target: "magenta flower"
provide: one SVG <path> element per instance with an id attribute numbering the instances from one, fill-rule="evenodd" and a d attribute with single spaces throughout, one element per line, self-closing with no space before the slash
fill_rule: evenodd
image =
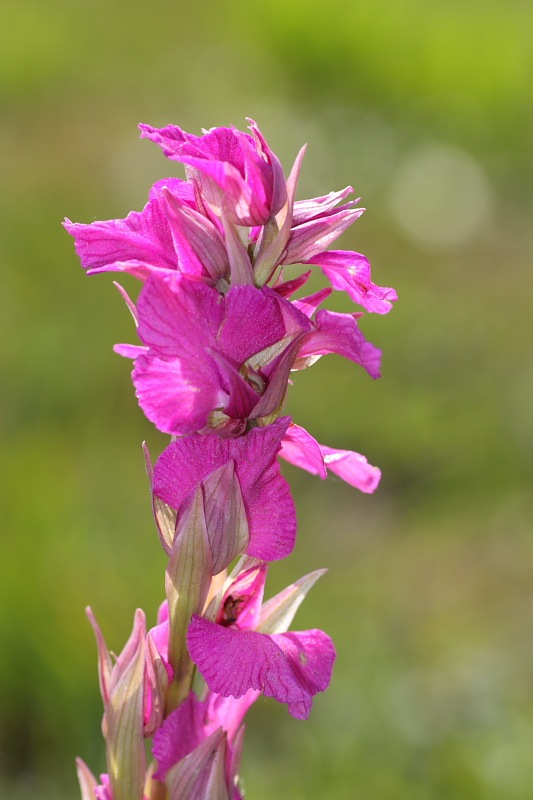
<path id="1" fill-rule="evenodd" d="M 234 479 L 238 484 L 246 513 L 250 541 L 246 550 L 249 555 L 268 561 L 284 558 L 293 550 L 296 532 L 296 522 L 294 506 L 288 485 L 281 475 L 276 457 L 289 422 L 289 418 L 283 418 L 264 428 L 254 428 L 244 436 L 226 439 L 211 434 L 186 436 L 170 444 L 160 456 L 154 468 L 153 493 L 179 513 L 189 497 L 199 484 L 222 467 L 230 463 L 234 464 Z M 219 520 L 224 520 L 224 508 L 229 501 L 224 495 L 218 494 L 216 506 L 211 514 L 207 530 Z M 216 563 L 218 553 L 214 553 L 212 560 Z M 216 539 L 223 545 L 222 536 Z"/>
<path id="2" fill-rule="evenodd" d="M 154 737 L 153 752 L 158 768 L 154 778 L 165 782 L 170 794 L 170 800 L 184 800 L 189 797 L 199 800 L 222 796 L 231 800 L 240 800 L 242 796 L 238 787 L 238 777 L 244 729 L 242 722 L 247 710 L 260 694 L 251 690 L 238 700 L 224 698 L 208 692 L 204 701 L 199 700 L 193 691 L 178 708 L 170 714 Z"/>
<path id="3" fill-rule="evenodd" d="M 115 349 L 121 354 L 135 359 L 133 378 L 139 403 L 145 414 L 161 431 L 177 435 L 215 427 L 222 435 L 238 435 L 245 432 L 248 420 L 271 419 L 280 412 L 285 396 L 291 369 L 300 369 L 313 363 L 323 354 L 338 353 L 363 366 L 373 378 L 379 376 L 380 351 L 364 339 L 357 323 L 357 315 L 336 313 L 324 309 L 313 313 L 325 294 L 293 303 L 269 288 L 257 289 L 251 286 L 235 286 L 225 296 L 206 285 L 175 274 L 152 275 L 143 288 L 135 312 L 138 318 L 138 334 L 145 347 L 118 345 Z"/>
<path id="4" fill-rule="evenodd" d="M 307 590 L 322 573 L 316 573 L 289 587 L 262 607 L 262 599 L 267 568 L 265 563 L 244 570 L 224 593 L 215 621 L 194 615 L 188 629 L 187 640 L 190 654 L 211 691 L 224 696 L 243 697 L 251 688 L 288 705 L 290 714 L 299 719 L 308 718 L 311 709 L 313 696 L 329 686 L 336 651 L 330 638 L 321 630 L 313 630 L 285 633 L 295 612 Z"/>
<path id="5" fill-rule="evenodd" d="M 311 331 L 312 327 L 307 318 L 275 292 L 247 286 L 234 287 L 224 296 L 208 286 L 177 275 L 153 276 L 146 284 L 137 303 L 138 333 L 145 348 L 116 347 L 119 353 L 136 356 L 133 377 L 139 403 L 145 414 L 162 431 L 174 434 L 183 434 L 203 429 L 209 423 L 211 413 L 220 410 L 235 423 L 229 423 L 233 434 L 243 432 L 248 417 L 267 416 L 279 407 L 285 394 L 289 369 L 283 360 L 283 353 L 300 333 Z M 215 427 L 221 420 L 210 420 Z M 283 381 L 277 375 L 283 370 Z"/>
<path id="6" fill-rule="evenodd" d="M 141 135 L 159 144 L 168 158 L 179 161 L 186 165 L 188 178 L 198 185 L 203 201 L 210 211 L 217 216 L 226 215 L 231 223 L 245 226 L 262 225 L 278 213 L 286 201 L 286 187 L 282 168 L 278 159 L 270 149 L 255 122 L 250 120 L 251 135 L 232 128 L 213 128 L 199 137 L 188 133 L 173 124 L 159 130 L 148 125 L 140 125 Z"/>

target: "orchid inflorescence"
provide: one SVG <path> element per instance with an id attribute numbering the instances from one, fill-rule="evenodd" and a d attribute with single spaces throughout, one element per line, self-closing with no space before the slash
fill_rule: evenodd
<path id="1" fill-rule="evenodd" d="M 160 129 L 141 124 L 141 135 L 159 144 L 168 158 L 185 164 L 186 179 L 166 178 L 153 185 L 145 208 L 122 219 L 83 224 L 64 221 L 86 273 L 128 272 L 144 284 L 136 303 L 118 286 L 135 321 L 141 345 L 119 344 L 114 349 L 134 362 L 132 376 L 139 404 L 148 419 L 173 439 L 153 466 L 145 447 L 156 528 L 168 561 L 165 578 L 166 599 L 160 607 L 156 626 L 147 631 L 144 612 L 136 611 L 131 637 L 118 657 L 112 657 L 90 607 L 87 612 L 96 636 L 108 772 L 98 781 L 80 758 L 78 772 L 83 800 L 238 800 L 243 797 L 238 778 L 246 712 L 261 693 L 286 704 L 292 717 L 308 718 L 314 695 L 329 686 L 336 650 L 323 630 L 288 631 L 299 605 L 324 570 L 308 574 L 264 603 L 263 594 L 269 563 L 289 556 L 295 543 L 296 517 L 289 486 L 281 474 L 277 456 L 324 479 L 329 470 L 364 493 L 374 492 L 381 473 L 358 453 L 324 446 L 282 412 L 291 372 L 309 367 L 324 354 L 337 353 L 362 366 L 374 378 L 379 377 L 380 351 L 365 339 L 357 324 L 362 312 L 338 313 L 320 307 L 335 288 L 371 313 L 386 314 L 397 294 L 372 282 L 368 259 L 353 251 L 327 249 L 363 212 L 350 197 L 352 187 L 308 200 L 294 200 L 304 149 L 300 151 L 288 178 L 253 120 L 248 134 L 233 128 L 214 128 L 197 137 L 173 125 Z M 293 299 L 318 266 L 331 285 L 309 296 Z M 296 278 L 284 279 L 284 266 L 302 264 L 310 267 Z M 152 739 L 152 762 L 147 762 L 144 738 Z"/>

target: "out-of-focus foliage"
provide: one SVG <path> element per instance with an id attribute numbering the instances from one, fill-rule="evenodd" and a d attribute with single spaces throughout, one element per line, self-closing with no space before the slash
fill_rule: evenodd
<path id="1" fill-rule="evenodd" d="M 401 299 L 389 317 L 363 319 L 364 332 L 384 349 L 383 379 L 377 383 L 333 356 L 295 378 L 288 410 L 325 444 L 358 449 L 383 468 L 383 483 L 375 497 L 363 497 L 333 479 L 324 483 L 287 468 L 299 509 L 300 533 L 295 556 L 271 570 L 271 591 L 317 566 L 331 568 L 299 612 L 299 626 L 322 626 L 335 638 L 339 653 L 332 689 L 316 702 L 310 723 L 297 723 L 272 702 L 262 701 L 250 716 L 243 771 L 250 798 L 409 800 L 529 800 L 533 781 L 533 563 L 531 479 L 533 381 L 530 363 L 533 7 L 529 2 L 393 0 L 362 4 L 305 0 L 182 4 L 165 0 L 4 0 L 0 9 L 0 175 L 0 288 L 2 554 L 0 560 L 0 794 L 13 800 L 78 797 L 72 759 L 81 754 L 95 771 L 104 769 L 94 643 L 82 609 L 91 602 L 112 648 L 122 648 L 136 606 L 144 606 L 152 622 L 163 591 L 164 562 L 151 521 L 140 444 L 146 438 L 154 455 L 166 445 L 137 409 L 126 363 L 111 353 L 114 341 L 134 341 L 133 325 L 109 276 L 84 277 L 60 221 L 65 214 L 77 221 L 117 217 L 143 205 L 151 182 L 180 170 L 135 132 L 139 120 L 155 125 L 174 122 L 192 131 L 254 117 L 288 169 L 301 143 L 309 141 L 299 196 L 319 195 L 352 182 L 369 210 L 340 243 L 370 256 L 376 282 L 397 287 Z"/>

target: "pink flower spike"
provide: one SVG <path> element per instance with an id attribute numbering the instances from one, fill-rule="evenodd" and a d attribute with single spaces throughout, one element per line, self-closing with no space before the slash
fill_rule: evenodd
<path id="1" fill-rule="evenodd" d="M 397 292 L 391 288 L 378 286 L 372 282 L 370 264 L 366 257 L 356 252 L 350 251 L 329 251 L 318 253 L 309 259 L 306 263 L 319 266 L 329 280 L 334 289 L 346 292 L 354 302 L 364 307 L 367 311 L 382 314 L 388 313 L 392 308 L 392 303 L 397 300 Z"/>
<path id="2" fill-rule="evenodd" d="M 288 704 L 289 713 L 300 720 L 309 717 L 313 697 L 317 692 L 325 690 L 329 684 L 336 651 L 331 640 L 324 632 L 316 630 L 268 635 L 219 625 L 194 615 L 188 629 L 187 639 L 190 653 L 210 689 L 218 694 L 240 698 L 250 689 L 260 690 L 265 696 L 273 697 L 280 702 Z"/>

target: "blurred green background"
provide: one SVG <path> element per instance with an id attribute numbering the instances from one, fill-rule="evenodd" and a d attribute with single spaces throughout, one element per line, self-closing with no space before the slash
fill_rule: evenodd
<path id="1" fill-rule="evenodd" d="M 384 350 L 383 378 L 378 382 L 334 356 L 295 378 L 288 410 L 323 443 L 359 450 L 383 470 L 383 483 L 374 497 L 363 496 L 333 478 L 323 482 L 287 467 L 299 511 L 300 531 L 295 556 L 271 569 L 270 593 L 312 568 L 330 567 L 299 613 L 298 627 L 324 627 L 335 639 L 339 654 L 331 690 L 317 699 L 309 723 L 296 722 L 276 703 L 262 700 L 250 713 L 243 771 L 249 798 L 403 800 L 530 800 L 533 786 L 533 621 L 531 297 L 533 4 L 518 0 L 398 0 L 357 3 L 290 0 L 179 3 L 166 0 L 3 0 L 0 6 L 0 79 L 1 437 L 2 548 L 0 562 L 0 795 L 13 800 L 78 798 L 73 759 L 80 754 L 96 773 L 104 769 L 95 645 L 83 608 L 91 603 L 112 649 L 122 648 L 137 605 L 145 608 L 151 625 L 162 595 L 164 562 L 153 528 L 140 444 L 146 438 L 154 455 L 166 445 L 137 409 L 126 362 L 112 353 L 112 343 L 135 340 L 132 323 L 109 275 L 86 278 L 60 221 L 118 218 L 144 205 L 151 182 L 181 170 L 153 144 L 138 139 L 137 123 L 178 124 L 190 131 L 255 119 L 288 170 L 301 143 L 309 142 L 298 197 L 318 195 L 352 184 L 369 210 L 340 241 L 371 258 L 376 283 L 395 286 L 401 298 L 390 316 L 363 318 L 364 333 Z M 349 308 L 336 296 L 332 308 Z"/>

